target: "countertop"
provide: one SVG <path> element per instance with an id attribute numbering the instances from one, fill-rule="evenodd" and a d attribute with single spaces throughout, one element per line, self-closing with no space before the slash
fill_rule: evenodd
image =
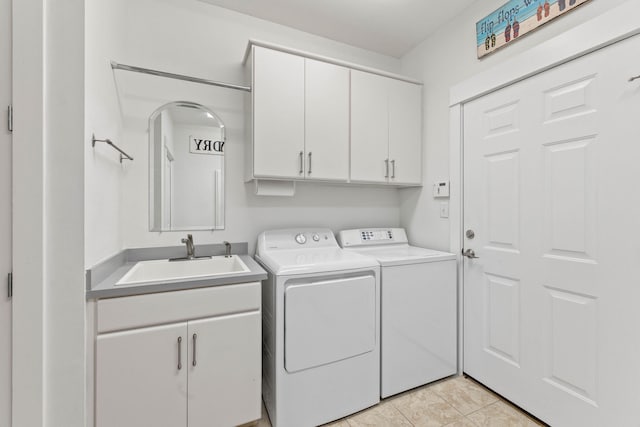
<path id="1" fill-rule="evenodd" d="M 186 280 L 182 279 L 164 281 L 155 283 L 139 285 L 115 285 L 138 261 L 153 259 L 165 259 L 172 256 L 158 256 L 158 248 L 150 249 L 146 253 L 144 249 L 129 249 L 87 270 L 87 281 L 86 300 L 94 299 L 118 297 L 156 293 L 244 283 L 260 281 L 267 278 L 267 273 L 252 257 L 246 254 L 236 254 L 249 268 L 249 272 L 223 274 L 207 277 L 202 277 Z M 215 249 L 204 252 L 208 255 L 219 255 L 218 248 L 212 245 L 209 249 Z M 171 248 L 162 248 L 173 252 Z"/>

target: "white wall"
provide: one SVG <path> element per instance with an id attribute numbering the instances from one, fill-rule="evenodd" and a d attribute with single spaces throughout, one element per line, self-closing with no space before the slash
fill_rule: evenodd
<path id="1" fill-rule="evenodd" d="M 123 136 L 121 116 L 114 75 L 109 64 L 110 59 L 115 58 L 125 47 L 124 0 L 85 0 L 85 140 L 90 141 L 93 133 L 100 139 L 108 138 L 121 145 Z M 85 244 L 86 266 L 90 266 L 123 246 L 119 214 L 121 182 L 124 168 L 118 161 L 117 152 L 99 141 L 94 149 L 89 142 L 85 146 Z"/>
<path id="2" fill-rule="evenodd" d="M 45 146 L 44 183 L 45 205 L 44 220 L 45 234 L 44 317 L 45 343 L 45 426 L 83 426 L 85 419 L 85 356 L 84 233 L 84 151 L 87 142 L 82 125 L 84 118 L 84 0 L 46 0 L 45 43 Z"/>
<path id="3" fill-rule="evenodd" d="M 99 25 L 91 31 L 95 36 L 87 39 L 87 107 L 92 106 L 87 118 L 87 132 L 91 129 L 120 143 L 136 159 L 120 167 L 116 153 L 106 147 L 87 152 L 87 218 L 86 265 L 90 266 L 123 248 L 179 244 L 182 232 L 148 232 L 148 118 L 155 109 L 167 102 L 179 100 L 193 101 L 209 107 L 219 115 L 227 126 L 226 161 L 226 227 L 224 231 L 194 233 L 196 244 L 219 242 L 223 240 L 249 242 L 251 251 L 258 233 L 266 229 L 294 226 L 327 226 L 337 230 L 345 227 L 399 225 L 399 193 L 393 189 L 301 184 L 294 198 L 267 198 L 254 196 L 252 184 L 243 183 L 244 129 L 244 109 L 242 92 L 120 71 L 115 72 L 115 88 L 107 60 L 246 85 L 242 60 L 248 39 L 260 39 L 393 72 L 400 71 L 400 60 L 360 49 L 193 0 L 118 0 L 106 2 L 87 0 L 87 9 L 94 11 L 89 19 Z M 122 34 L 127 43 L 122 47 L 118 34 Z M 118 128 L 118 115 L 122 114 L 122 127 Z"/>
<path id="4" fill-rule="evenodd" d="M 591 19 L 626 1 L 620 0 L 593 1 L 525 36 L 516 42 L 478 61 L 475 40 L 475 23 L 491 12 L 504 4 L 504 0 L 476 1 L 451 21 L 444 24 L 434 35 L 427 39 L 402 58 L 402 72 L 424 81 L 424 188 L 401 190 L 401 224 L 408 229 L 411 243 L 441 249 L 449 250 L 449 221 L 439 217 L 439 206 L 443 199 L 434 199 L 430 190 L 434 181 L 449 179 L 449 88 L 478 73 L 500 65 L 503 61 L 561 33 L 584 21 Z"/>

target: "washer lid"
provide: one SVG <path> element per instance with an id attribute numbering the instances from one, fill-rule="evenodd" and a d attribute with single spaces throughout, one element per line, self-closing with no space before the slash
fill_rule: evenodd
<path id="1" fill-rule="evenodd" d="M 378 263 L 375 259 L 352 251 L 348 251 L 338 248 L 319 248 L 315 249 L 263 251 L 255 256 L 273 273 L 277 275 L 295 275 L 330 272 L 364 268 L 377 267 Z"/>
<path id="2" fill-rule="evenodd" d="M 350 252 L 356 252 L 374 258 L 379 262 L 381 266 L 389 266 L 410 264 L 450 260 L 456 260 L 455 254 L 402 244 L 404 245 L 394 245 L 371 247 L 360 247 L 346 250 Z"/>

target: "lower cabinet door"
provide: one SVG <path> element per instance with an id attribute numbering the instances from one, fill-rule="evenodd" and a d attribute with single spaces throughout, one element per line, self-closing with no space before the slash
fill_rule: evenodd
<path id="1" fill-rule="evenodd" d="M 97 340 L 96 359 L 96 427 L 187 427 L 187 374 L 189 367 L 187 360 L 187 323 L 173 324 L 98 335 Z"/>
<path id="2" fill-rule="evenodd" d="M 261 319 L 259 311 L 188 322 L 189 336 L 188 351 L 189 387 L 188 410 L 189 427 L 224 427 L 235 426 L 259 419 L 261 415 Z"/>

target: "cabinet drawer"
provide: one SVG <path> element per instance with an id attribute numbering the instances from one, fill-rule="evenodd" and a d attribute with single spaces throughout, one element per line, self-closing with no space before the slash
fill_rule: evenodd
<path id="1" fill-rule="evenodd" d="M 261 305 L 261 282 L 255 282 L 189 290 L 99 300 L 97 304 L 97 332 L 102 333 L 200 318 L 248 311 L 259 310 Z"/>

